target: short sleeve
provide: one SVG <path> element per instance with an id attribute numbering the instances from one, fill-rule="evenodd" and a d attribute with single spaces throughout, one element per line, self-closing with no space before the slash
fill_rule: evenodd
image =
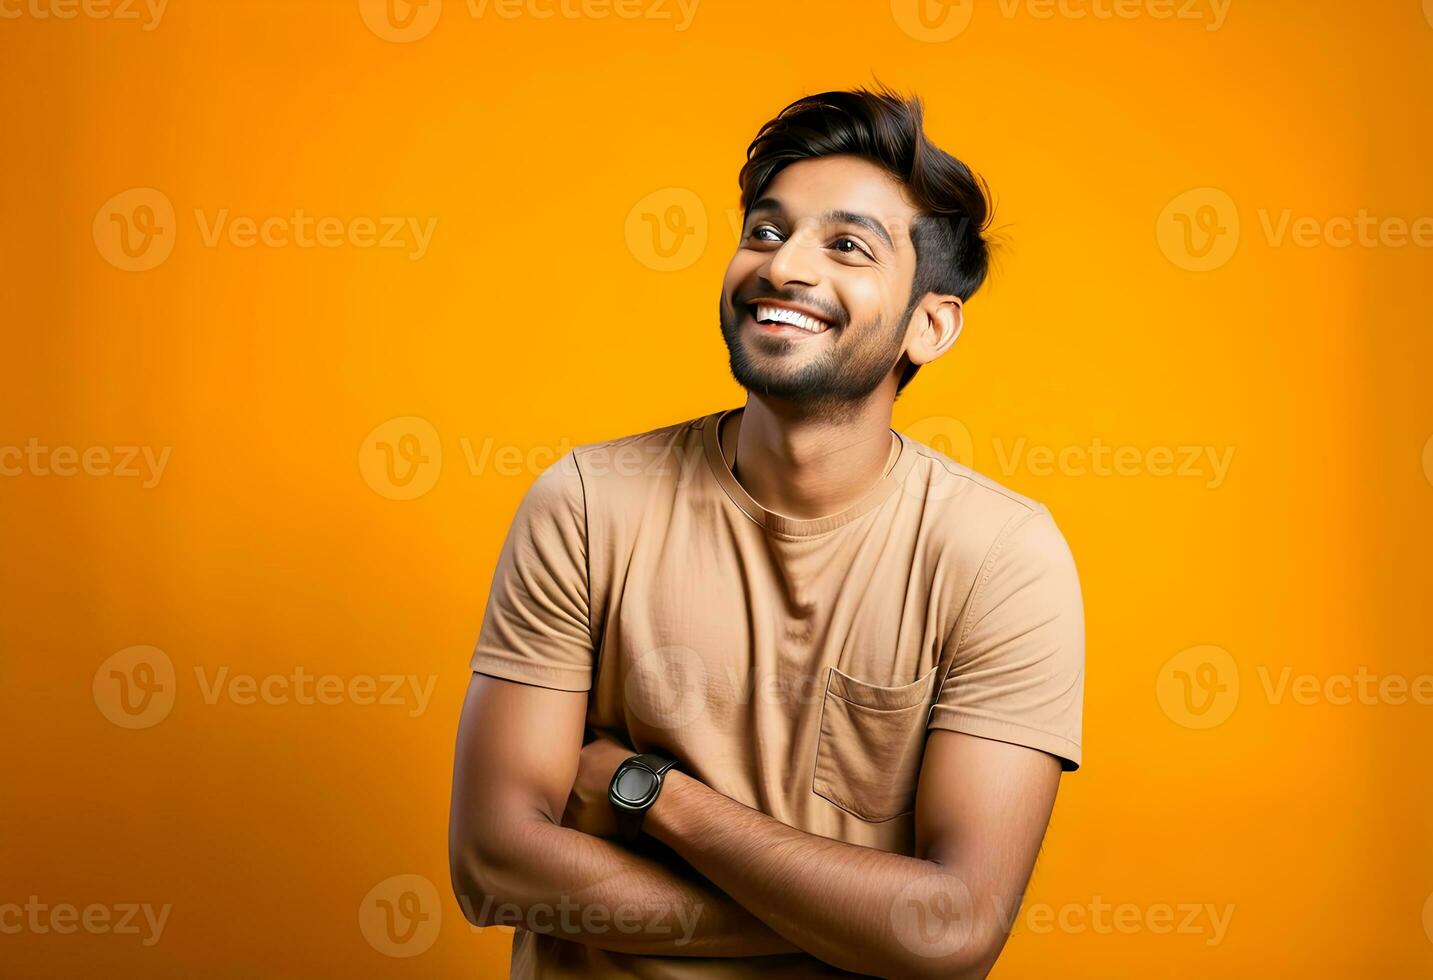
<path id="1" fill-rule="evenodd" d="M 498 559 L 477 642 L 469 663 L 473 671 L 511 680 L 566 691 L 585 691 L 591 689 L 594 657 L 589 618 L 586 505 L 581 476 L 573 450 L 568 452 L 541 473 L 525 494 L 512 521 Z"/>
<path id="2" fill-rule="evenodd" d="M 1029 514 L 1013 519 L 993 544 L 982 566 L 965 613 L 949 643 L 956 645 L 927 725 L 1031 747 L 1057 756 L 1064 772 L 1080 767 L 1085 635 L 1082 596 L 1074 559 L 1049 510 L 1040 506 Z"/>

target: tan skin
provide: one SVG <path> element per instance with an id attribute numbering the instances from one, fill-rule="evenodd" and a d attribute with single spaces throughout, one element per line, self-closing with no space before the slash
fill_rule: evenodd
<path id="1" fill-rule="evenodd" d="M 588 692 L 564 692 L 473 674 L 459 727 L 450 829 L 453 882 L 471 922 L 498 922 L 481 904 L 524 910 L 566 899 L 610 910 L 632 902 L 674 921 L 680 912 L 696 923 L 683 942 L 655 929 L 590 931 L 555 926 L 549 931 L 571 941 L 629 953 L 744 957 L 801 951 L 853 973 L 895 977 L 985 977 L 1000 951 L 1037 856 L 1055 800 L 1061 768 L 1055 757 L 1030 748 L 938 729 L 928 736 L 916 797 L 914 856 L 894 854 L 805 833 L 726 797 L 679 770 L 670 772 L 643 830 L 681 860 L 661 861 L 618 844 L 606 790 L 616 766 L 633 751 L 608 732 L 583 745 Z M 723 284 L 724 303 L 738 296 L 796 298 L 845 313 L 841 327 L 781 345 L 743 321 L 739 335 L 758 370 L 797 371 L 833 343 L 860 343 L 860 327 L 900 316 L 909 300 L 916 259 L 907 231 L 915 213 L 899 182 L 872 164 L 850 157 L 830 157 L 790 164 L 766 188 L 780 212 L 750 215 Z M 955 296 L 928 294 L 913 309 L 890 371 L 869 394 L 836 417 L 755 392 L 722 432 L 723 447 L 745 489 L 768 509 L 799 520 L 835 514 L 858 499 L 881 477 L 889 458 L 891 413 L 903 358 L 922 365 L 949 351 L 962 327 L 962 302 Z M 831 208 L 857 212 L 878 220 L 891 240 L 888 246 L 863 225 L 822 219 Z M 932 943 L 929 924 L 954 921 L 921 914 L 959 908 L 958 932 L 936 932 Z"/>

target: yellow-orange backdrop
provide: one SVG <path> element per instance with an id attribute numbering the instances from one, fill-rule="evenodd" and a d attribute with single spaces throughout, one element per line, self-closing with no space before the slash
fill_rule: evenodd
<path id="1" fill-rule="evenodd" d="M 759 124 L 798 95 L 879 80 L 925 97 L 931 137 L 985 174 L 998 198 L 999 263 L 952 355 L 924 370 L 897 406 L 896 424 L 1052 507 L 1083 575 L 1088 623 L 1085 766 L 1068 778 L 999 977 L 1425 976 L 1433 971 L 1432 680 L 1426 624 L 1433 503 L 1433 399 L 1429 393 L 1433 5 L 1292 0 L 1025 0 L 812 4 L 698 0 L 445 0 L 441 3 L 0 0 L 4 341 L 0 458 L 3 721 L 10 753 L 0 825 L 0 973 L 17 976 L 502 976 L 511 931 L 469 928 L 448 891 L 445 842 L 452 736 L 492 566 L 513 508 L 536 473 L 563 449 L 739 404 L 714 317 L 744 149 Z"/>

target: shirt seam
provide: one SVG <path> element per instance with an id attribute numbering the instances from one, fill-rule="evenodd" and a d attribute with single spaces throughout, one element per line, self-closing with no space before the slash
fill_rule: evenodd
<path id="1" fill-rule="evenodd" d="M 1032 506 L 1025 504 L 1027 511 L 1024 515 L 1017 514 L 1008 519 L 992 543 L 982 563 L 980 571 L 965 602 L 962 614 L 958 616 L 944 642 L 944 646 L 948 646 L 957 626 L 963 624 L 962 632 L 951 652 L 949 661 L 937 689 L 937 701 L 931 708 L 932 715 L 951 672 L 958 660 L 959 651 L 973 628 L 980 602 L 984 597 L 984 589 L 992 575 L 996 563 L 1006 541 L 1012 533 L 1046 508 L 1040 504 Z"/>
<path id="2" fill-rule="evenodd" d="M 995 493 L 1030 510 L 1039 510 L 1043 505 L 1013 491 L 978 471 L 972 470 L 962 472 L 947 465 L 947 460 L 923 444 L 912 440 L 918 455 L 923 457 L 938 465 L 953 477 L 960 479 L 971 485 L 977 486 Z"/>
<path id="3" fill-rule="evenodd" d="M 848 516 L 848 512 L 860 506 L 859 500 L 845 511 L 819 518 L 807 519 L 791 518 L 768 511 L 753 499 L 750 504 L 761 509 L 755 515 L 727 484 L 709 454 L 705 444 L 706 434 L 703 432 L 701 450 L 708 472 L 720 490 L 736 509 L 765 533 L 780 540 L 794 542 L 813 540 L 832 534 L 880 512 L 899 491 L 903 490 L 911 468 L 907 466 L 904 476 L 896 478 L 889 473 L 882 475 L 881 482 L 871 489 L 872 494 L 885 480 L 893 480 L 893 485 L 882 499 L 868 507 L 866 511 Z M 719 410 L 701 417 L 701 429 L 709 422 L 718 455 L 721 455 L 721 417 L 736 409 Z M 914 460 L 916 443 L 892 428 L 899 441 L 897 465 L 905 452 L 911 451 Z M 790 525 L 811 524 L 806 530 L 790 531 Z M 727 466 L 723 455 L 722 466 Z"/>
<path id="4" fill-rule="evenodd" d="M 1028 522 L 1038 516 L 1044 507 L 1031 508 L 1028 513 L 1010 519 L 1003 528 L 988 552 L 976 590 L 972 594 L 969 604 L 968 613 L 962 632 L 952 653 L 952 663 L 975 625 L 980 606 L 985 597 L 985 589 L 992 576 L 1000 556 L 1011 536 Z"/>
<path id="5" fill-rule="evenodd" d="M 469 666 L 471 671 L 512 681 L 559 690 L 574 691 L 578 690 L 589 691 L 592 687 L 592 679 L 588 671 L 583 668 L 566 665 L 541 664 L 512 656 L 507 650 L 479 647 L 470 658 Z M 574 683 L 586 683 L 585 687 L 568 686 Z"/>
<path id="6" fill-rule="evenodd" d="M 1048 729 L 1019 722 L 977 714 L 956 706 L 936 704 L 933 707 L 945 715 L 951 716 L 977 723 L 976 728 L 983 724 L 988 726 L 1014 728 L 1046 736 L 1079 749 L 1082 745 L 1081 741 Z M 934 724 L 935 711 L 927 727 L 943 727 Z"/>
<path id="7" fill-rule="evenodd" d="M 594 593 L 591 556 L 591 524 L 587 486 L 580 464 L 578 451 L 574 449 L 571 453 L 573 465 L 577 478 L 582 508 L 583 552 L 589 645 L 592 653 L 591 678 L 593 684 L 598 674 L 600 654 L 599 634 L 595 624 Z"/>

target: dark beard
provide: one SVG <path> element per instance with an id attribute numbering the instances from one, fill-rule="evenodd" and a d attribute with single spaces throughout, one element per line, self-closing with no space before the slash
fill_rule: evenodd
<path id="1" fill-rule="evenodd" d="M 914 303 L 893 323 L 883 319 L 868 324 L 829 327 L 838 333 L 822 354 L 796 371 L 759 364 L 749 355 L 741 340 L 740 325 L 750 309 L 744 305 L 734 310 L 723 296 L 719 303 L 720 326 L 729 354 L 730 370 L 735 380 L 751 393 L 795 403 L 806 417 L 838 421 L 854 415 L 859 407 L 898 365 L 905 331 Z M 762 338 L 773 359 L 782 358 L 794 344 L 807 342 L 784 338 Z"/>

